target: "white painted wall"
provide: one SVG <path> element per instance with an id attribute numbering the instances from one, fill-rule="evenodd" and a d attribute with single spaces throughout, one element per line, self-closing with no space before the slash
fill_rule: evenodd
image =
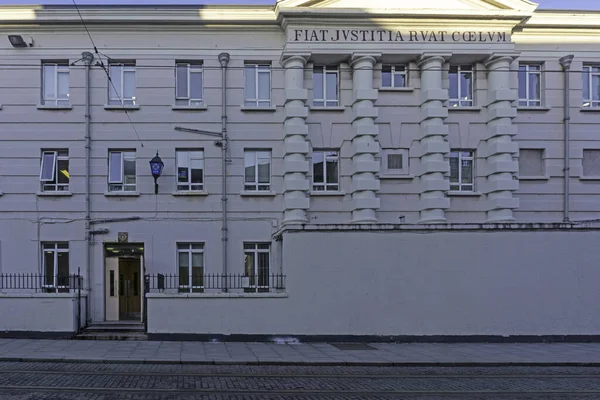
<path id="1" fill-rule="evenodd" d="M 523 231 L 501 232 L 402 232 L 394 231 L 364 232 L 356 231 L 283 233 L 283 262 L 287 277 L 287 298 L 207 298 L 152 295 L 149 299 L 149 333 L 305 335 L 600 335 L 600 308 L 598 290 L 600 250 L 597 245 L 600 235 L 598 231 Z"/>

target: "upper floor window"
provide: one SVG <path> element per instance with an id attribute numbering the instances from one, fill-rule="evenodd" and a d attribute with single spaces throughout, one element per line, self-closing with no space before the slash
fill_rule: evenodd
<path id="1" fill-rule="evenodd" d="M 42 243 L 42 266 L 43 284 L 46 289 L 49 289 L 61 291 L 69 291 L 69 245 L 65 242 L 60 242 L 56 243 Z"/>
<path id="2" fill-rule="evenodd" d="M 382 68 L 381 86 L 387 88 L 398 88 L 407 87 L 407 74 L 406 67 L 401 65 L 383 65 Z"/>
<path id="3" fill-rule="evenodd" d="M 204 243 L 177 243 L 178 262 L 179 292 L 202 292 L 204 288 Z"/>
<path id="4" fill-rule="evenodd" d="M 334 107 L 339 106 L 339 70 L 337 66 L 313 66 L 313 105 L 317 107 Z"/>
<path id="5" fill-rule="evenodd" d="M 541 106 L 541 65 L 537 64 L 520 64 L 519 69 L 518 76 L 519 106 L 532 107 L 537 106 Z"/>
<path id="6" fill-rule="evenodd" d="M 42 79 L 42 104 L 45 105 L 68 106 L 70 103 L 69 97 L 70 93 L 69 82 L 69 66 L 68 61 L 62 61 L 58 62 L 44 62 L 42 66 L 43 70 Z"/>
<path id="7" fill-rule="evenodd" d="M 267 107 L 271 105 L 271 67 L 269 64 L 247 63 L 245 65 L 245 106 L 254 107 Z"/>
<path id="8" fill-rule="evenodd" d="M 125 151 L 117 150 L 115 151 L 109 151 L 109 192 L 130 191 L 136 191 L 136 151 Z"/>
<path id="9" fill-rule="evenodd" d="M 177 174 L 177 191 L 199 191 L 203 190 L 204 151 L 200 150 L 176 150 Z"/>
<path id="10" fill-rule="evenodd" d="M 600 65 L 583 65 L 583 107 L 600 107 Z"/>
<path id="11" fill-rule="evenodd" d="M 244 180 L 244 191 L 270 191 L 271 165 L 271 150 L 246 150 L 244 156 L 245 175 Z"/>
<path id="12" fill-rule="evenodd" d="M 68 191 L 70 178 L 69 171 L 69 158 L 67 149 L 61 150 L 50 150 L 42 152 L 42 156 L 40 170 L 40 180 L 42 183 L 42 191 L 47 192 Z"/>
<path id="13" fill-rule="evenodd" d="M 313 175 L 313 191 L 339 191 L 339 152 L 336 150 L 317 150 L 312 153 Z"/>
<path id="14" fill-rule="evenodd" d="M 181 62 L 177 61 L 175 70 L 176 90 L 175 96 L 176 100 L 176 105 L 180 105 L 199 106 L 203 104 L 203 66 L 201 62 Z"/>
<path id="15" fill-rule="evenodd" d="M 536 177 L 539 178 L 545 176 L 545 162 L 544 149 L 520 149 L 518 163 L 519 161 L 519 178 L 532 178 Z"/>
<path id="16" fill-rule="evenodd" d="M 270 269 L 270 245 L 267 243 L 244 243 L 244 250 L 245 276 L 248 280 L 246 284 L 242 285 L 245 287 L 245 291 L 269 291 Z"/>
<path id="17" fill-rule="evenodd" d="M 473 106 L 473 69 L 472 65 L 456 65 L 450 66 L 449 75 L 449 105 L 452 107 L 468 107 Z"/>
<path id="18" fill-rule="evenodd" d="M 136 97 L 136 71 L 135 62 L 114 62 L 109 65 L 109 105 L 118 105 L 131 106 L 137 104 Z"/>
<path id="19" fill-rule="evenodd" d="M 451 150 L 450 155 L 450 191 L 474 191 L 474 152 L 470 150 Z"/>
<path id="20" fill-rule="evenodd" d="M 381 172 L 385 175 L 408 175 L 408 149 L 401 149 L 397 148 L 395 149 L 382 149 L 382 170 Z"/>
<path id="21" fill-rule="evenodd" d="M 596 178 L 600 177 L 600 149 L 583 149 L 583 158 L 582 162 L 583 166 L 583 176 Z"/>

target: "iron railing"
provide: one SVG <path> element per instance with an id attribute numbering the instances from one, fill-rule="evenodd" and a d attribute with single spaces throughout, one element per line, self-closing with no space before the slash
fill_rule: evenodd
<path id="1" fill-rule="evenodd" d="M 56 293 L 74 293 L 82 288 L 83 284 L 83 276 L 76 274 L 48 276 L 50 275 L 37 274 L 17 273 L 9 274 L 0 274 L 0 290 L 6 291 Z"/>
<path id="2" fill-rule="evenodd" d="M 281 274 L 260 274 L 256 275 L 234 274 L 210 274 L 186 276 L 180 276 L 176 274 L 159 274 L 146 274 L 146 281 L 147 287 L 150 292 L 161 292 L 166 291 L 184 293 L 201 293 L 209 290 L 213 291 L 218 290 L 238 290 L 246 292 L 260 292 L 281 291 L 285 289 L 285 275 Z"/>

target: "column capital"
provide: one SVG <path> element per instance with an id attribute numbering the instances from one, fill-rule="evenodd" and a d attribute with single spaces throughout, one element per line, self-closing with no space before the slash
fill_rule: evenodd
<path id="1" fill-rule="evenodd" d="M 302 63 L 303 68 L 304 67 L 308 61 L 311 55 L 310 53 L 290 53 L 286 52 L 282 54 L 280 61 L 283 67 L 286 67 L 289 63 L 296 62 Z"/>
<path id="2" fill-rule="evenodd" d="M 373 65 L 381 58 L 382 54 L 380 53 L 354 53 L 351 55 L 350 62 L 350 66 L 354 69 L 356 65 L 361 62 L 368 62 L 372 65 Z"/>
<path id="3" fill-rule="evenodd" d="M 434 61 L 438 61 L 442 64 L 451 57 L 452 53 L 422 53 L 416 60 L 417 65 L 419 68 L 423 65 L 428 62 Z"/>
<path id="4" fill-rule="evenodd" d="M 489 69 L 498 63 L 511 63 L 515 60 L 520 56 L 520 52 L 507 52 L 505 53 L 494 53 L 489 56 L 483 63 L 485 67 Z"/>

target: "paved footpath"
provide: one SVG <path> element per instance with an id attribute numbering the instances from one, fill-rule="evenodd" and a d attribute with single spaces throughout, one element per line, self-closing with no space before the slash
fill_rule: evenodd
<path id="1" fill-rule="evenodd" d="M 134 341 L 50 340 L 15 339 L 0 339 L 0 361 L 47 361 L 105 363 L 224 364 L 269 365 L 363 365 L 396 366 L 441 365 L 449 366 L 488 365 L 531 365 L 600 366 L 600 343 L 500 344 L 471 343 L 451 344 L 406 344 L 382 343 L 356 344 L 345 347 L 337 344 L 323 343 L 280 344 L 276 343 L 224 342 L 180 342 Z"/>

